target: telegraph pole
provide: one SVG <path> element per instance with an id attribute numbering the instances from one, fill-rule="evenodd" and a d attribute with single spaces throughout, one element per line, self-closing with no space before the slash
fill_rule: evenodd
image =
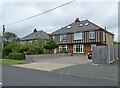
<path id="1" fill-rule="evenodd" d="M 105 46 L 107 41 L 106 40 L 107 40 L 106 37 L 107 37 L 106 32 L 106 26 L 105 28 Z"/>
<path id="2" fill-rule="evenodd" d="M 2 38 L 2 51 L 1 55 L 2 53 L 1 57 L 2 57 L 1 59 L 3 59 L 3 51 L 4 46 L 4 42 L 5 38 L 4 40 L 5 35 L 4 37 L 5 31 L 5 25 L 3 25 L 3 29 Z"/>

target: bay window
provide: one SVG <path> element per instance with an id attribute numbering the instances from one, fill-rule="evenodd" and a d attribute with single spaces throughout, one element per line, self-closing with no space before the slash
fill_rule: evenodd
<path id="1" fill-rule="evenodd" d="M 77 53 L 84 53 L 84 45 L 82 45 L 76 44 L 78 45 L 73 45 L 73 49 L 74 51 L 72 52 Z"/>

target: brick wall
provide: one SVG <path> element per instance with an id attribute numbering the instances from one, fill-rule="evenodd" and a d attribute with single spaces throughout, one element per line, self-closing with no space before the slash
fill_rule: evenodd
<path id="1" fill-rule="evenodd" d="M 85 46 L 84 44 L 84 51 L 86 54 L 90 52 L 91 50 L 91 45 L 90 44 L 86 44 Z"/>
<path id="2" fill-rule="evenodd" d="M 68 45 L 68 51 L 69 53 L 73 53 L 73 45 Z"/>

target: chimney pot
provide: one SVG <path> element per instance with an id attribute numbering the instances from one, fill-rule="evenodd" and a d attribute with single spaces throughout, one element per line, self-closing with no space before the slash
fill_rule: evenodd
<path id="1" fill-rule="evenodd" d="M 76 25 L 80 25 L 80 21 L 79 18 L 76 18 L 75 23 Z"/>
<path id="2" fill-rule="evenodd" d="M 37 30 L 38 29 L 34 28 L 33 32 L 37 32 Z"/>
<path id="3" fill-rule="evenodd" d="M 79 18 L 76 18 L 75 22 L 80 22 Z"/>

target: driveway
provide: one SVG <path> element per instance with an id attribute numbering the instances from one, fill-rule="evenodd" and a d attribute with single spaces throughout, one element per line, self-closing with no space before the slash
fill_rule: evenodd
<path id="1" fill-rule="evenodd" d="M 118 80 L 118 62 L 117 61 L 115 62 L 110 65 L 94 65 L 91 63 L 79 64 L 72 66 L 59 69 L 53 70 L 55 72 L 63 74 L 71 75 L 78 76 L 89 77 L 94 78 L 105 79 L 112 80 L 117 82 Z"/>
<path id="2" fill-rule="evenodd" d="M 27 68 L 39 70 L 51 71 L 54 70 L 67 67 L 72 66 L 79 64 L 91 63 L 92 61 L 87 59 L 85 56 L 67 56 L 69 57 L 64 57 L 49 59 L 44 59 L 44 58 L 39 60 L 39 62 L 29 63 L 31 64 L 17 65 L 13 65 L 15 66 Z"/>
<path id="3" fill-rule="evenodd" d="M 112 64 L 108 66 L 106 65 L 93 65 L 92 61 L 87 59 L 86 57 L 74 56 L 68 56 L 70 57 L 66 57 L 51 59 L 43 59 L 38 62 L 22 65 L 14 65 L 16 66 L 24 68 L 27 68 L 39 70 L 50 71 L 54 73 L 64 74 L 66 75 L 79 77 L 94 78 L 105 80 L 110 80 L 116 82 L 118 82 L 118 62 Z"/>
<path id="4" fill-rule="evenodd" d="M 51 59 L 46 59 L 48 60 L 44 59 L 41 59 L 40 62 L 44 62 L 55 63 L 68 64 L 76 64 L 74 65 L 78 64 L 82 64 L 91 62 L 91 60 L 88 60 L 86 56 L 85 55 L 83 56 L 72 56 L 62 57 Z"/>

